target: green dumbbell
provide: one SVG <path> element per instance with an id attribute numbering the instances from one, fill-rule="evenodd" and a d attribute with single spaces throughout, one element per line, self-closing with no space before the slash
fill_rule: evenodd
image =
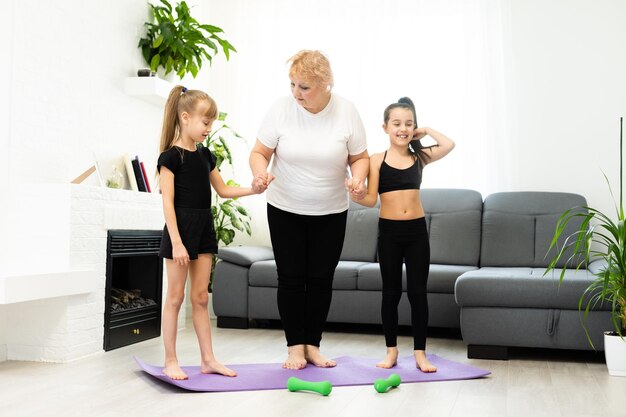
<path id="1" fill-rule="evenodd" d="M 287 382 L 287 387 L 290 392 L 299 391 L 311 391 L 316 392 L 324 396 L 328 396 L 332 390 L 332 384 L 328 381 L 313 382 L 309 381 L 302 380 L 298 378 L 294 377 L 290 377 Z"/>
<path id="2" fill-rule="evenodd" d="M 378 379 L 374 382 L 374 386 L 375 390 L 379 393 L 383 393 L 387 392 L 391 388 L 399 386 L 401 382 L 401 377 L 397 374 L 393 373 L 386 379 Z"/>

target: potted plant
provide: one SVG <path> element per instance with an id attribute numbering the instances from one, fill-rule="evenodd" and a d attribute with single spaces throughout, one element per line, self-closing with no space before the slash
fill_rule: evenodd
<path id="1" fill-rule="evenodd" d="M 215 195 L 215 200 L 211 207 L 218 244 L 221 242 L 226 246 L 232 243 L 236 235 L 237 231 L 243 232 L 251 236 L 251 228 L 250 224 L 251 218 L 247 211 L 236 198 L 221 200 L 218 195 Z M 218 118 L 214 124 L 214 129 L 206 140 L 205 145 L 216 156 L 216 165 L 218 170 L 225 160 L 232 165 L 232 155 L 224 134 L 226 134 L 232 138 L 243 139 L 237 132 L 225 123 L 227 113 L 220 112 Z M 214 254 L 211 275 L 211 284 L 217 258 Z M 227 184 L 231 186 L 240 186 L 232 179 L 227 181 Z"/>
<path id="2" fill-rule="evenodd" d="M 165 76 L 174 71 L 181 80 L 189 72 L 195 78 L 205 60 L 211 62 L 213 57 L 218 54 L 220 47 L 228 61 L 231 51 L 236 52 L 234 46 L 220 36 L 223 30 L 215 25 L 201 24 L 191 16 L 190 9 L 184 0 L 179 3 L 174 7 L 166 0 L 159 0 L 160 4 L 149 4 L 153 16 L 153 20 L 144 24 L 147 29 L 146 37 L 140 39 L 139 44 L 144 58 L 152 71 L 156 71 L 159 67 L 163 68 Z"/>
<path id="3" fill-rule="evenodd" d="M 605 356 L 609 373 L 613 375 L 626 376 L 626 340 L 623 336 L 626 332 L 626 218 L 623 205 L 623 177 L 622 173 L 623 163 L 622 157 L 623 139 L 623 118 L 620 118 L 620 176 L 619 205 L 615 204 L 615 200 L 608 178 L 605 176 L 616 210 L 616 219 L 614 220 L 608 215 L 593 207 L 583 207 L 584 213 L 572 209 L 565 211 L 559 218 L 549 250 L 556 247 L 558 251 L 551 261 L 544 275 L 556 269 L 558 260 L 567 259 L 566 264 L 575 263 L 577 269 L 599 259 L 603 264 L 595 278 L 585 290 L 579 300 L 579 309 L 584 311 L 583 326 L 588 339 L 593 348 L 593 344 L 585 324 L 590 311 L 595 307 L 605 303 L 611 306 L 611 316 L 615 330 L 604 332 Z M 564 245 L 558 250 L 557 242 L 569 222 L 576 218 L 582 221 L 580 227 L 566 238 Z M 564 279 L 566 265 L 561 271 L 559 283 Z"/>

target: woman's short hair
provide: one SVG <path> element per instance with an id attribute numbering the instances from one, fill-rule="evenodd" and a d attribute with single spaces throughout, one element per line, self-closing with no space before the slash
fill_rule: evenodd
<path id="1" fill-rule="evenodd" d="M 301 77 L 307 81 L 314 82 L 333 87 L 334 81 L 332 72 L 328 58 L 318 50 L 301 50 L 287 61 L 291 66 L 288 75 Z"/>

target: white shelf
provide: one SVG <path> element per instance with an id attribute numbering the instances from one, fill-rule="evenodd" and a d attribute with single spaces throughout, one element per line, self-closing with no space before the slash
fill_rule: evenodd
<path id="1" fill-rule="evenodd" d="M 94 292 L 98 287 L 98 273 L 93 270 L 73 270 L 71 271 L 66 271 L 7 276 L 0 276 L 0 305 L 65 296 L 89 293 Z"/>
<path id="2" fill-rule="evenodd" d="M 134 96 L 146 101 L 160 106 L 164 105 L 174 84 L 155 76 L 156 77 L 126 77 L 124 84 L 124 91 L 127 95 Z"/>

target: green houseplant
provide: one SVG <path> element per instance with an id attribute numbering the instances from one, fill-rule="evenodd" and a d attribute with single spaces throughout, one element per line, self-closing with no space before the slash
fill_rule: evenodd
<path id="1" fill-rule="evenodd" d="M 608 366 L 609 364 L 609 350 L 607 344 L 607 336 L 614 334 L 626 345 L 623 335 L 626 331 L 626 218 L 623 205 L 623 118 L 620 118 L 620 167 L 619 204 L 615 203 L 615 199 L 608 177 L 604 175 L 615 206 L 616 214 L 615 220 L 599 210 L 591 207 L 583 207 L 585 212 L 578 211 L 574 208 L 566 211 L 559 218 L 549 250 L 557 248 L 556 254 L 550 262 L 545 274 L 558 268 L 556 263 L 562 259 L 568 260 L 560 272 L 559 282 L 563 281 L 567 264 L 574 264 L 577 270 L 593 261 L 600 260 L 603 264 L 595 278 L 587 287 L 579 299 L 579 310 L 584 311 L 583 326 L 590 345 L 594 347 L 586 325 L 586 319 L 593 308 L 605 303 L 611 306 L 611 318 L 616 332 L 605 332 L 605 348 Z M 559 249 L 557 243 L 569 222 L 574 219 L 583 220 L 575 232 L 566 237 L 564 244 Z M 626 358 L 626 352 L 618 355 Z M 626 369 L 622 375 L 626 376 Z"/>
<path id="2" fill-rule="evenodd" d="M 247 211 L 236 198 L 228 199 L 222 199 L 216 194 L 211 208 L 214 221 L 214 225 L 218 243 L 221 242 L 226 246 L 232 243 L 236 235 L 237 231 L 243 232 L 250 236 L 252 232 L 250 224 L 251 218 Z M 220 112 L 218 118 L 214 124 L 214 129 L 206 140 L 205 145 L 216 156 L 216 166 L 219 169 L 225 160 L 232 166 L 232 155 L 226 139 L 228 137 L 244 140 L 237 132 L 225 123 L 227 113 Z M 213 281 L 213 272 L 218 258 L 214 255 L 213 259 L 211 275 L 210 288 Z M 227 184 L 231 186 L 240 186 L 232 179 L 227 181 Z"/>
<path id="3" fill-rule="evenodd" d="M 138 45 L 146 62 L 152 71 L 156 71 L 159 67 L 163 67 L 165 76 L 173 71 L 182 79 L 189 72 L 195 78 L 205 61 L 211 62 L 213 57 L 219 53 L 220 47 L 228 61 L 231 51 L 236 52 L 234 46 L 220 36 L 223 30 L 216 26 L 200 23 L 190 15 L 190 9 L 185 1 L 181 1 L 174 7 L 166 0 L 159 0 L 159 4 L 149 4 L 152 12 L 153 20 L 145 23 L 147 30 L 146 36 L 141 38 Z"/>
<path id="4" fill-rule="evenodd" d="M 215 195 L 215 200 L 212 208 L 215 225 L 215 229 L 218 241 L 228 245 L 232 242 L 236 234 L 235 229 L 251 235 L 250 217 L 248 213 L 236 198 L 220 200 L 219 196 Z M 223 133 L 226 133 L 234 138 L 243 139 L 237 132 L 225 123 L 227 113 L 220 112 L 216 121 L 220 125 L 209 136 L 206 141 L 205 146 L 210 149 L 216 158 L 216 165 L 218 170 L 225 160 L 232 165 L 232 154 Z M 228 180 L 227 184 L 231 186 L 240 186 L 234 180 Z"/>

